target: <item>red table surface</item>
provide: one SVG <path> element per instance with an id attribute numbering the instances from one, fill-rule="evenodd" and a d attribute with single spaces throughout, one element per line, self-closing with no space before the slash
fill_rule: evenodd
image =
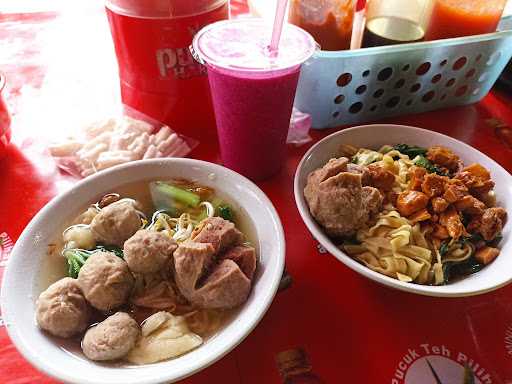
<path id="1" fill-rule="evenodd" d="M 512 286 L 473 298 L 439 299 L 408 294 L 380 286 L 353 272 L 321 249 L 303 224 L 296 208 L 293 195 L 293 176 L 301 157 L 311 145 L 333 130 L 313 133 L 314 141 L 300 148 L 290 147 L 286 165 L 279 175 L 259 185 L 273 202 L 283 222 L 287 245 L 286 261 L 287 269 L 293 280 L 291 287 L 279 293 L 265 316 L 253 332 L 234 350 L 212 366 L 187 379 L 182 383 L 281 383 L 275 360 L 276 353 L 290 348 L 301 347 L 308 353 L 314 372 L 326 383 L 462 383 L 462 365 L 466 363 L 474 370 L 477 383 L 512 383 Z M 41 133 L 46 127 L 34 127 L 27 118 L 25 104 L 43 83 L 49 68 L 40 48 L 45 45 L 37 37 L 60 18 L 57 12 L 40 13 L 0 15 L 0 39 L 10 47 L 19 44 L 20 52 L 0 55 L 0 68 L 10 80 L 6 96 L 13 113 L 13 130 L 15 145 L 11 145 L 7 155 L 0 163 L 0 237 L 3 241 L 0 251 L 0 277 L 12 242 L 16 240 L 32 217 L 56 194 L 70 187 L 75 181 L 57 172 L 52 160 L 38 150 L 36 139 L 31 136 L 35 132 Z M 512 121 L 511 96 L 493 90 L 483 101 L 475 105 L 389 119 L 381 121 L 418 126 L 447 134 L 469 144 L 490 156 L 508 170 L 512 171 Z M 0 324 L 0 383 L 50 383 L 57 382 L 29 365 L 11 344 L 4 327 Z M 218 149 L 214 143 L 202 142 L 191 156 L 219 163 Z M 244 3 L 234 1 L 235 12 L 246 11 Z M 436 370 L 439 380 L 428 370 L 427 359 Z"/>

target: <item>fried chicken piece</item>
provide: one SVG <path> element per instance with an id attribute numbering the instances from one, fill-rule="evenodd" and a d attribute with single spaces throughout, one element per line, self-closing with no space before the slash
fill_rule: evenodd
<path id="1" fill-rule="evenodd" d="M 449 149 L 441 146 L 433 146 L 428 149 L 427 155 L 427 159 L 436 164 L 446 168 L 451 171 L 454 171 L 458 169 L 459 157 L 453 152 Z"/>
<path id="2" fill-rule="evenodd" d="M 442 197 L 449 203 L 453 203 L 461 199 L 468 194 L 468 188 L 464 185 L 462 181 L 455 179 L 450 179 L 445 185 L 445 191 Z"/>
<path id="3" fill-rule="evenodd" d="M 459 214 L 455 208 L 456 207 L 450 206 L 449 208 L 440 214 L 439 223 L 445 227 L 451 237 L 456 240 L 461 236 L 466 233 L 463 223 L 461 221 Z"/>
<path id="4" fill-rule="evenodd" d="M 428 212 L 429 211 L 425 208 L 421 210 L 416 212 L 407 218 L 414 224 L 415 224 L 419 222 L 428 220 L 432 218 L 432 215 Z"/>
<path id="5" fill-rule="evenodd" d="M 490 208 L 486 209 L 482 216 L 480 220 L 480 224 L 478 228 L 479 232 L 486 241 L 490 241 L 496 238 L 497 235 L 501 232 L 506 221 L 507 214 L 504 208 L 499 207 L 497 208 Z"/>
<path id="6" fill-rule="evenodd" d="M 435 213 L 440 213 L 444 211 L 448 208 L 449 204 L 444 198 L 440 197 L 433 197 L 431 200 L 431 202 L 432 208 Z"/>
<path id="7" fill-rule="evenodd" d="M 395 175 L 391 172 L 387 170 L 382 166 L 377 164 L 371 164 L 367 167 L 370 177 L 370 185 L 383 191 L 387 191 L 391 190 L 395 181 Z"/>
<path id="8" fill-rule="evenodd" d="M 434 223 L 434 228 L 432 232 L 432 236 L 439 239 L 443 240 L 448 238 L 451 236 L 450 235 L 445 227 L 441 225 L 436 223 L 435 225 Z"/>
<path id="9" fill-rule="evenodd" d="M 427 174 L 424 178 L 422 185 L 421 183 L 421 188 L 422 192 L 426 194 L 430 198 L 442 195 L 445 189 L 445 185 L 448 179 L 447 177 L 438 175 L 434 173 L 430 173 L 432 174 Z"/>
<path id="10" fill-rule="evenodd" d="M 426 208 L 429 198 L 422 192 L 408 190 L 399 194 L 396 206 L 398 210 L 401 215 L 406 217 L 411 215 L 416 212 Z"/>
<path id="11" fill-rule="evenodd" d="M 492 247 L 491 247 L 486 246 L 476 251 L 475 256 L 476 260 L 481 263 L 485 265 L 489 264 L 491 262 L 499 255 L 500 251 L 499 249 Z"/>
<path id="12" fill-rule="evenodd" d="M 466 195 L 461 199 L 454 203 L 455 208 L 459 211 L 472 215 L 482 215 L 486 208 L 485 204 L 476 198 L 470 195 Z"/>
<path id="13" fill-rule="evenodd" d="M 421 186 L 423 182 L 424 178 L 427 173 L 426 169 L 422 167 L 414 166 L 413 166 L 409 169 L 408 173 L 409 179 L 409 189 L 419 191 L 421 191 Z"/>
<path id="14" fill-rule="evenodd" d="M 461 181 L 470 191 L 473 194 L 480 196 L 487 193 L 494 188 L 495 183 L 491 180 L 491 176 L 489 171 L 484 167 L 478 163 L 474 163 L 462 169 L 462 171 L 457 174 L 454 178 Z"/>

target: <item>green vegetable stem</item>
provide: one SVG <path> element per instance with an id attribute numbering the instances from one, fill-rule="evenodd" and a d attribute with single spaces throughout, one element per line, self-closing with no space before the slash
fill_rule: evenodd
<path id="1" fill-rule="evenodd" d="M 194 193 L 171 185 L 160 182 L 157 182 L 156 185 L 157 190 L 171 199 L 176 200 L 184 204 L 186 204 L 192 207 L 197 207 L 201 200 L 200 196 Z"/>
<path id="2" fill-rule="evenodd" d="M 393 147 L 393 148 L 403 154 L 407 155 L 411 159 L 415 158 L 417 156 L 426 156 L 427 152 L 427 148 L 420 147 L 416 146 L 412 146 L 405 144 L 398 144 L 394 146 Z"/>

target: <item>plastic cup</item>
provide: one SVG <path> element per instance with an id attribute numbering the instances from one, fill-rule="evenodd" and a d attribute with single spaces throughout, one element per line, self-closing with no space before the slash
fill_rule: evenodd
<path id="1" fill-rule="evenodd" d="M 123 103 L 149 116 L 170 126 L 177 131 L 195 138 L 215 137 L 215 122 L 206 72 L 205 68 L 195 61 L 189 51 L 189 47 L 196 32 L 208 24 L 228 18 L 229 9 L 227 0 L 107 0 L 105 3 L 119 68 L 121 95 Z"/>
<path id="2" fill-rule="evenodd" d="M 272 57 L 268 54 L 268 46 L 271 40 L 272 26 L 260 19 L 239 19 L 219 22 L 203 28 L 194 38 L 193 49 L 198 59 L 206 64 L 217 126 L 221 155 L 224 165 L 256 181 L 268 178 L 276 174 L 283 166 L 286 156 L 286 141 L 301 65 L 310 58 L 316 49 L 316 43 L 309 33 L 293 25 L 284 25 L 278 53 Z"/>

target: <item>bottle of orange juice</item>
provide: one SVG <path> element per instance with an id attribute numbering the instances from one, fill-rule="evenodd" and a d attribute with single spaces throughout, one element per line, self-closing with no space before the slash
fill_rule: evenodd
<path id="1" fill-rule="evenodd" d="M 495 31 L 506 4 L 507 0 L 434 0 L 432 12 L 429 25 L 425 37 L 426 40 L 432 40 L 482 34 Z"/>

